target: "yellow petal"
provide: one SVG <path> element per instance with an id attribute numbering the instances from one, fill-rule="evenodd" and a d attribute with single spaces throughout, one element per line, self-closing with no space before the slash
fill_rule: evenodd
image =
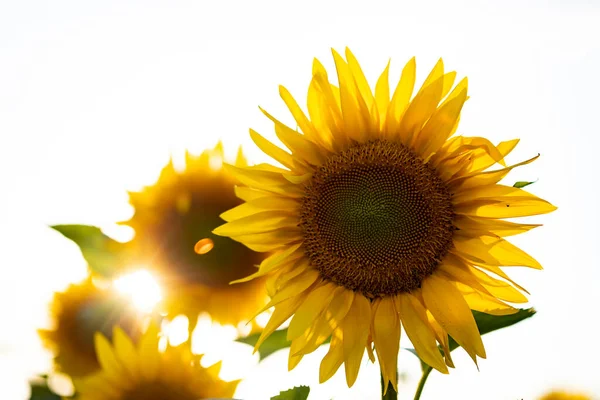
<path id="1" fill-rule="evenodd" d="M 405 145 L 412 145 L 413 139 L 415 135 L 423 126 L 435 111 L 440 100 L 443 88 L 444 79 L 442 75 L 428 86 L 421 89 L 417 94 L 408 107 L 400 123 L 398 130 L 398 134 L 400 138 Z"/>
<path id="2" fill-rule="evenodd" d="M 535 259 L 525 252 L 502 238 L 484 236 L 477 238 L 464 238 L 460 236 L 455 236 L 454 241 L 455 249 L 457 254 L 477 265 L 512 266 L 524 266 L 542 270 L 542 266 Z"/>
<path id="3" fill-rule="evenodd" d="M 127 370 L 133 379 L 137 379 L 140 375 L 140 367 L 137 353 L 134 345 L 130 338 L 128 337 L 120 327 L 115 327 L 113 337 L 115 352 L 120 362 Z"/>
<path id="4" fill-rule="evenodd" d="M 479 187 L 459 192 L 454 196 L 453 201 L 455 205 L 455 211 L 457 214 L 475 216 L 486 218 L 509 218 L 536 215 L 548 213 L 556 210 L 556 207 L 544 200 L 519 188 L 500 185 Z"/>
<path id="5" fill-rule="evenodd" d="M 314 139 L 316 143 L 333 153 L 339 151 L 339 142 L 337 135 L 335 139 L 333 132 L 339 131 L 335 115 L 337 111 L 332 109 L 317 80 L 314 76 L 308 89 L 307 100 L 307 106 L 310 118 L 315 129 L 319 134 Z"/>
<path id="6" fill-rule="evenodd" d="M 503 142 L 497 148 L 487 139 L 479 137 L 470 137 L 458 136 L 448 140 L 431 158 L 432 164 L 436 166 L 441 173 L 450 168 L 454 171 L 450 174 L 445 174 L 444 178 L 447 180 L 459 172 L 463 175 L 467 173 L 483 170 L 497 162 L 504 166 L 505 165 L 503 159 L 507 154 L 500 151 Z"/>
<path id="7" fill-rule="evenodd" d="M 449 96 L 448 94 L 452 88 L 457 75 L 455 71 L 452 71 L 444 74 L 444 84 L 441 97 L 442 99 L 448 96 L 440 105 L 440 107 L 444 106 L 447 103 L 453 100 L 456 95 L 462 91 L 466 87 L 460 85 L 466 85 L 462 82 L 466 82 L 467 78 L 463 78 L 463 79 L 455 88 Z"/>
<path id="8" fill-rule="evenodd" d="M 335 285 L 331 283 L 328 283 L 311 291 L 305 301 L 296 312 L 289 325 L 287 335 L 287 340 L 292 340 L 297 338 L 303 334 L 317 318 L 323 310 L 325 308 L 329 305 L 333 297 Z"/>
<path id="9" fill-rule="evenodd" d="M 296 356 L 302 354 L 308 354 L 316 350 L 331 334 L 333 330 L 332 324 L 322 315 L 319 316 L 305 333 L 294 341 L 290 350 L 290 355 Z"/>
<path id="10" fill-rule="evenodd" d="M 452 254 L 448 254 L 439 269 L 439 271 L 445 274 L 456 282 L 459 282 L 487 295 L 496 297 L 499 299 L 516 303 L 525 303 L 528 301 L 525 296 L 508 283 L 494 278 L 476 268 L 469 265 Z"/>
<path id="11" fill-rule="evenodd" d="M 447 183 L 451 188 L 453 192 L 457 192 L 463 190 L 473 187 L 490 185 L 498 183 L 503 178 L 513 169 L 520 166 L 528 164 L 536 160 L 540 156 L 538 155 L 528 160 L 497 170 L 481 172 L 474 172 L 451 179 Z"/>
<path id="12" fill-rule="evenodd" d="M 354 300 L 355 292 L 348 290 L 343 287 L 338 287 L 335 292 L 332 300 L 329 306 L 325 311 L 325 317 L 331 324 L 333 328 L 337 328 L 346 315 L 350 309 Z"/>
<path id="13" fill-rule="evenodd" d="M 470 309 L 459 290 L 451 283 L 435 274 L 434 274 L 424 280 L 422 284 L 422 292 L 425 304 L 433 316 L 458 344 L 463 347 L 476 363 L 476 354 L 485 359 L 486 356 L 484 347 L 476 324 Z"/>
<path id="14" fill-rule="evenodd" d="M 457 286 L 463 295 L 463 297 L 471 309 L 493 315 L 510 315 L 519 311 L 519 309 L 513 307 L 499 300 L 494 297 L 476 290 L 471 287 L 465 285 L 457 284 Z"/>
<path id="15" fill-rule="evenodd" d="M 301 248 L 302 243 L 298 243 L 271 255 L 262 261 L 259 267 L 259 271 L 256 273 L 244 278 L 231 282 L 231 284 L 245 282 L 266 274 L 278 268 L 283 267 L 287 263 L 294 262 L 298 259 L 304 256 L 304 252 Z"/>
<path id="16" fill-rule="evenodd" d="M 237 152 L 236 159 L 234 165 L 238 167 L 246 167 L 248 166 L 248 162 L 247 159 L 244 154 L 242 148 L 242 146 L 240 145 Z"/>
<path id="17" fill-rule="evenodd" d="M 371 317 L 371 308 L 369 300 L 361 295 L 357 294 L 351 307 L 341 324 L 341 328 L 344 332 L 343 339 L 343 349 L 347 386 L 352 387 L 358 375 L 362 358 L 364 353 L 367 337 L 369 333 Z"/>
<path id="18" fill-rule="evenodd" d="M 255 233 L 260 233 L 296 227 L 298 223 L 297 217 L 283 211 L 263 211 L 224 224 L 214 229 L 213 234 L 220 236 L 236 236 L 247 235 Z"/>
<path id="19" fill-rule="evenodd" d="M 311 138 L 317 136 L 313 126 L 293 97 L 285 87 L 279 85 L 279 92 L 281 97 L 287 106 L 301 130 L 307 137 Z"/>
<path id="20" fill-rule="evenodd" d="M 448 334 L 434 318 L 432 314 L 428 310 L 427 313 L 428 322 L 434 332 L 436 339 L 442 347 L 444 352 L 444 359 L 447 366 L 453 368 L 455 367 L 453 361 L 451 357 L 451 352 L 449 348 L 449 341 Z"/>
<path id="21" fill-rule="evenodd" d="M 496 147 L 497 151 L 501 154 L 502 158 L 498 159 L 490 153 L 486 153 L 474 161 L 470 171 L 478 171 L 486 169 L 492 166 L 497 162 L 505 166 L 504 159 L 516 146 L 519 142 L 519 139 L 514 139 L 512 140 L 506 141 L 499 143 Z"/>
<path id="22" fill-rule="evenodd" d="M 448 373 L 447 367 L 438 349 L 435 337 L 433 330 L 427 321 L 426 312 L 424 308 L 419 301 L 410 294 L 407 293 L 396 296 L 397 307 L 402 324 L 419 357 L 428 365 L 443 373 Z"/>
<path id="23" fill-rule="evenodd" d="M 318 271 L 314 269 L 309 269 L 287 282 L 284 288 L 275 294 L 266 306 L 262 308 L 260 312 L 262 312 L 273 306 L 278 304 L 291 297 L 296 296 L 306 290 L 321 277 Z"/>
<path id="24" fill-rule="evenodd" d="M 159 336 L 159 332 L 158 328 L 155 324 L 151 324 L 138 343 L 138 352 L 141 368 L 141 375 L 147 380 L 151 381 L 155 379 L 159 370 L 160 364 L 160 355 L 158 351 Z"/>
<path id="25" fill-rule="evenodd" d="M 414 57 L 410 60 L 409 60 L 403 69 L 401 77 L 392 97 L 386 116 L 386 131 L 388 135 L 396 132 L 400 119 L 408 105 L 413 92 L 416 76 L 416 62 Z"/>
<path id="26" fill-rule="evenodd" d="M 328 353 L 325 356 L 321 362 L 319 372 L 319 382 L 322 383 L 331 378 L 339 368 L 344 361 L 343 344 L 343 333 L 342 329 L 338 329 L 333 332 Z"/>
<path id="27" fill-rule="evenodd" d="M 458 234 L 464 234 L 464 236 L 479 236 L 484 235 L 491 236 L 490 234 L 497 235 L 503 237 L 515 235 L 526 232 L 534 228 L 541 226 L 540 224 L 524 224 L 495 219 L 483 218 L 474 216 L 456 215 L 454 219 L 453 224 L 459 229 L 455 232 Z"/>
<path id="28" fill-rule="evenodd" d="M 262 189 L 257 185 L 261 185 L 266 187 L 286 185 L 287 183 L 281 174 L 289 171 L 287 171 L 282 169 L 278 170 L 273 167 L 269 168 L 268 164 L 263 164 L 259 166 L 251 167 L 245 167 L 241 168 L 228 164 L 224 164 L 224 167 L 235 177 L 244 184 L 252 187 Z"/>
<path id="29" fill-rule="evenodd" d="M 431 117 L 418 135 L 415 143 L 417 151 L 423 158 L 427 158 L 431 153 L 436 152 L 439 148 L 448 138 L 459 116 L 467 96 L 467 90 L 466 88 L 457 95 L 457 96 L 437 110 Z"/>
<path id="30" fill-rule="evenodd" d="M 493 296 L 501 300 L 508 301 L 514 303 L 527 303 L 528 301 L 527 297 L 525 296 L 510 284 L 506 282 L 496 279 L 481 271 L 473 267 L 469 267 L 472 273 L 486 289 L 485 293 Z"/>
<path id="31" fill-rule="evenodd" d="M 436 63 L 436 64 L 424 82 L 420 90 L 421 91 L 422 91 L 428 86 L 444 75 L 444 67 L 443 60 L 441 57 Z"/>
<path id="32" fill-rule="evenodd" d="M 122 375 L 128 373 L 123 367 L 114 353 L 108 339 L 100 333 L 96 331 L 94 338 L 96 353 L 99 363 L 105 375 L 112 383 L 114 385 L 127 387 L 130 379 L 122 379 Z"/>
<path id="33" fill-rule="evenodd" d="M 275 211 L 275 210 L 289 213 L 289 215 L 296 215 L 300 205 L 298 201 L 294 199 L 277 196 L 265 196 L 239 205 L 221 214 L 219 217 L 228 222 L 250 216 L 257 213 L 267 211 Z"/>
<path id="34" fill-rule="evenodd" d="M 380 76 L 376 84 L 375 91 L 375 101 L 377 109 L 379 114 L 379 118 L 381 127 L 385 126 L 384 125 L 390 99 L 389 86 L 389 71 L 390 63 L 389 61 L 386 67 Z"/>
<path id="35" fill-rule="evenodd" d="M 299 228 L 290 228 L 284 230 L 267 232 L 247 235 L 231 236 L 232 239 L 244 244 L 246 246 L 252 250 L 258 252 L 271 252 L 279 250 L 284 246 L 290 246 L 301 241 L 303 237 L 302 232 Z"/>
<path id="36" fill-rule="evenodd" d="M 319 61 L 316 58 L 313 63 L 313 82 L 323 96 L 327 111 L 332 121 L 330 125 L 331 129 L 343 127 L 343 118 L 341 112 L 339 96 L 339 90 L 331 85 L 329 83 L 327 73 L 325 69 Z"/>
<path id="37" fill-rule="evenodd" d="M 305 293 L 298 296 L 289 298 L 276 306 L 270 318 L 262 332 L 254 348 L 254 352 L 256 352 L 262 343 L 284 322 L 297 310 L 307 296 Z"/>
<path id="38" fill-rule="evenodd" d="M 260 190 L 245 186 L 239 186 L 235 185 L 234 188 L 235 195 L 240 199 L 246 201 L 250 201 L 258 198 L 270 196 L 275 196 L 271 193 L 266 191 Z"/>
<path id="39" fill-rule="evenodd" d="M 290 169 L 294 169 L 294 165 L 292 156 L 288 153 L 272 143 L 266 139 L 261 135 L 254 130 L 250 129 L 250 135 L 255 144 L 265 153 L 286 167 Z"/>
<path id="40" fill-rule="evenodd" d="M 302 162 L 306 164 L 319 165 L 323 163 L 326 159 L 323 153 L 324 150 L 307 138 L 276 119 L 264 110 L 260 110 L 274 122 L 275 131 L 277 136 L 288 149 L 291 150 L 294 158 L 300 158 Z"/>
<path id="41" fill-rule="evenodd" d="M 367 107 L 370 108 L 374 101 L 374 97 L 367 80 L 361 68 L 359 63 L 356 58 L 348 48 L 346 48 L 345 53 L 348 65 L 357 87 L 360 94 L 365 101 Z"/>
<path id="42" fill-rule="evenodd" d="M 397 367 L 400 337 L 400 324 L 393 298 L 387 297 L 382 299 L 376 307 L 373 322 L 373 338 L 380 365 L 384 375 L 385 383 L 384 394 L 387 390 L 388 383 L 391 382 L 394 389 L 397 391 Z"/>
<path id="43" fill-rule="evenodd" d="M 274 283 L 275 292 L 285 285 L 286 285 L 288 281 L 306 271 L 310 266 L 310 260 L 305 258 L 301 258 L 294 262 L 290 264 L 286 264 L 286 267 L 282 268 L 279 270 Z M 276 277 L 274 273 L 272 277 Z"/>
<path id="44" fill-rule="evenodd" d="M 514 286 L 525 293 L 530 294 L 527 290 L 518 284 L 513 280 L 498 266 L 493 266 L 482 263 L 476 266 L 471 264 L 474 269 L 480 268 L 492 273 L 508 281 Z M 473 264 L 463 257 L 453 252 L 453 254 L 463 259 L 466 263 Z"/>
<path id="45" fill-rule="evenodd" d="M 439 107 L 442 107 L 451 102 L 465 90 L 468 88 L 468 79 L 469 78 L 465 77 L 452 89 L 456 76 L 456 72 L 452 71 L 445 74 L 444 77 L 444 85 L 442 93 L 442 98 L 447 97 L 441 103 Z M 450 88 L 452 90 L 450 93 Z"/>
<path id="46" fill-rule="evenodd" d="M 301 339 L 296 339 L 290 346 L 290 353 L 288 357 L 288 371 L 293 370 L 299 363 L 302 359 L 304 357 L 305 353 L 298 351 L 300 347 L 305 345 L 306 343 L 298 341 Z"/>
<path id="47" fill-rule="evenodd" d="M 486 293 L 490 294 L 477 278 L 471 270 L 469 266 L 457 257 L 452 254 L 448 254 L 444 259 L 441 265 L 439 266 L 438 271 L 454 281 L 459 282 Z"/>
<path id="48" fill-rule="evenodd" d="M 347 64 L 343 59 L 336 51 L 332 49 L 333 55 L 338 77 L 341 103 L 341 107 L 344 123 L 344 132 L 351 138 L 359 142 L 363 142 L 366 138 L 365 125 L 358 101 L 357 89 L 353 77 Z"/>

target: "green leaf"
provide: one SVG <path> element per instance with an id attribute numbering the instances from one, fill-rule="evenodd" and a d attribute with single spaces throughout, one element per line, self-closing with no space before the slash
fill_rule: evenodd
<path id="1" fill-rule="evenodd" d="M 527 181 L 517 181 L 513 186 L 513 187 L 518 188 L 523 188 L 536 182 L 534 181 L 529 182 Z"/>
<path id="2" fill-rule="evenodd" d="M 260 360 L 262 360 L 273 353 L 279 350 L 290 347 L 291 342 L 287 340 L 287 328 L 273 332 L 263 343 L 262 343 L 258 350 Z M 260 336 L 260 333 L 256 333 L 236 340 L 239 342 L 253 346 L 255 346 Z M 323 344 L 329 343 L 331 338 L 327 338 Z"/>
<path id="3" fill-rule="evenodd" d="M 58 395 L 51 390 L 47 385 L 46 376 L 42 375 L 40 378 L 30 382 L 31 394 L 29 400 L 61 400 L 61 396 Z"/>
<path id="4" fill-rule="evenodd" d="M 476 311 L 472 311 L 474 317 L 480 333 L 482 335 L 510 326 L 529 318 L 535 315 L 536 311 L 532 308 L 520 309 L 515 314 L 498 316 Z M 449 349 L 452 351 L 460 346 L 449 336 Z M 406 349 L 409 351 L 418 357 L 417 352 L 413 349 Z M 439 351 L 442 351 L 441 346 Z"/>
<path id="5" fill-rule="evenodd" d="M 273 353 L 281 349 L 289 347 L 291 343 L 287 339 L 287 329 L 283 329 L 274 332 L 262 343 L 258 350 L 259 355 L 259 359 L 262 360 Z M 238 342 L 244 343 L 253 346 L 255 346 L 260 336 L 260 332 L 241 338 L 237 339 Z"/>
<path id="6" fill-rule="evenodd" d="M 480 333 L 482 335 L 507 327 L 511 326 L 535 315 L 536 311 L 532 308 L 526 309 L 519 309 L 519 311 L 510 315 L 497 316 L 476 311 L 472 311 L 474 317 Z M 414 399 L 419 400 L 426 382 L 432 370 L 430 366 L 425 363 L 419 358 L 423 373 L 416 392 Z M 460 346 L 449 336 L 449 350 L 452 351 Z M 418 356 L 413 349 L 408 349 L 412 353 Z M 443 352 L 442 348 L 438 346 L 439 350 Z"/>
<path id="7" fill-rule="evenodd" d="M 472 311 L 481 335 L 483 335 L 497 330 L 511 326 L 533 316 L 536 312 L 534 308 L 529 308 L 527 309 L 520 309 L 516 314 L 504 315 L 500 316 L 487 314 L 482 312 Z M 449 343 L 449 347 L 451 351 L 457 348 L 458 344 L 450 337 Z"/>
<path id="8" fill-rule="evenodd" d="M 106 277 L 113 277 L 119 264 L 123 262 L 126 246 L 102 233 L 98 227 L 85 225 L 56 225 L 51 227 L 78 245 L 82 253 L 90 268 L 97 273 Z"/>
<path id="9" fill-rule="evenodd" d="M 310 390 L 309 386 L 299 386 L 288 390 L 280 392 L 280 394 L 272 397 L 270 400 L 307 400 Z"/>

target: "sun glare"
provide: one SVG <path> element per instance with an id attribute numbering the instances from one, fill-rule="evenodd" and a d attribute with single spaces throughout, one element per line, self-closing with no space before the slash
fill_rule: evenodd
<path id="1" fill-rule="evenodd" d="M 162 298 L 161 289 L 154 277 L 146 270 L 142 269 L 118 278 L 114 282 L 114 287 L 121 293 L 129 297 L 135 307 L 144 312 L 151 312 L 156 305 Z"/>
<path id="2" fill-rule="evenodd" d="M 162 329 L 166 334 L 168 338 L 169 343 L 173 346 L 177 346 L 183 343 L 188 340 L 189 335 L 188 328 L 189 323 L 188 318 L 182 315 L 179 315 L 169 322 L 167 326 Z"/>
<path id="3" fill-rule="evenodd" d="M 223 164 L 223 158 L 219 155 L 215 155 L 217 154 L 210 156 L 209 164 L 210 168 L 214 170 L 220 170 Z"/>

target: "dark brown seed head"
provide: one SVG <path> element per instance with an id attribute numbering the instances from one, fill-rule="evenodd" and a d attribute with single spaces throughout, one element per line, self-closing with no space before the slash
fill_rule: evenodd
<path id="1" fill-rule="evenodd" d="M 420 287 L 422 281 L 433 272 L 451 247 L 454 228 L 452 223 L 454 214 L 449 191 L 434 169 L 402 144 L 383 140 L 377 140 L 352 147 L 334 156 L 316 170 L 306 189 L 301 209 L 301 225 L 307 255 L 324 278 L 372 298 L 408 292 Z"/>

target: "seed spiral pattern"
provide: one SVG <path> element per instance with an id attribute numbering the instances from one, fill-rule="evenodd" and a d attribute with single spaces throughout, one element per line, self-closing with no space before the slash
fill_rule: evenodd
<path id="1" fill-rule="evenodd" d="M 422 281 L 435 270 L 452 245 L 454 215 L 450 192 L 435 170 L 404 145 L 386 140 L 377 140 L 356 145 L 334 156 L 316 170 L 306 188 L 301 207 L 300 227 L 303 231 L 306 253 L 312 264 L 324 278 L 371 298 L 409 292 L 420 287 Z"/>

